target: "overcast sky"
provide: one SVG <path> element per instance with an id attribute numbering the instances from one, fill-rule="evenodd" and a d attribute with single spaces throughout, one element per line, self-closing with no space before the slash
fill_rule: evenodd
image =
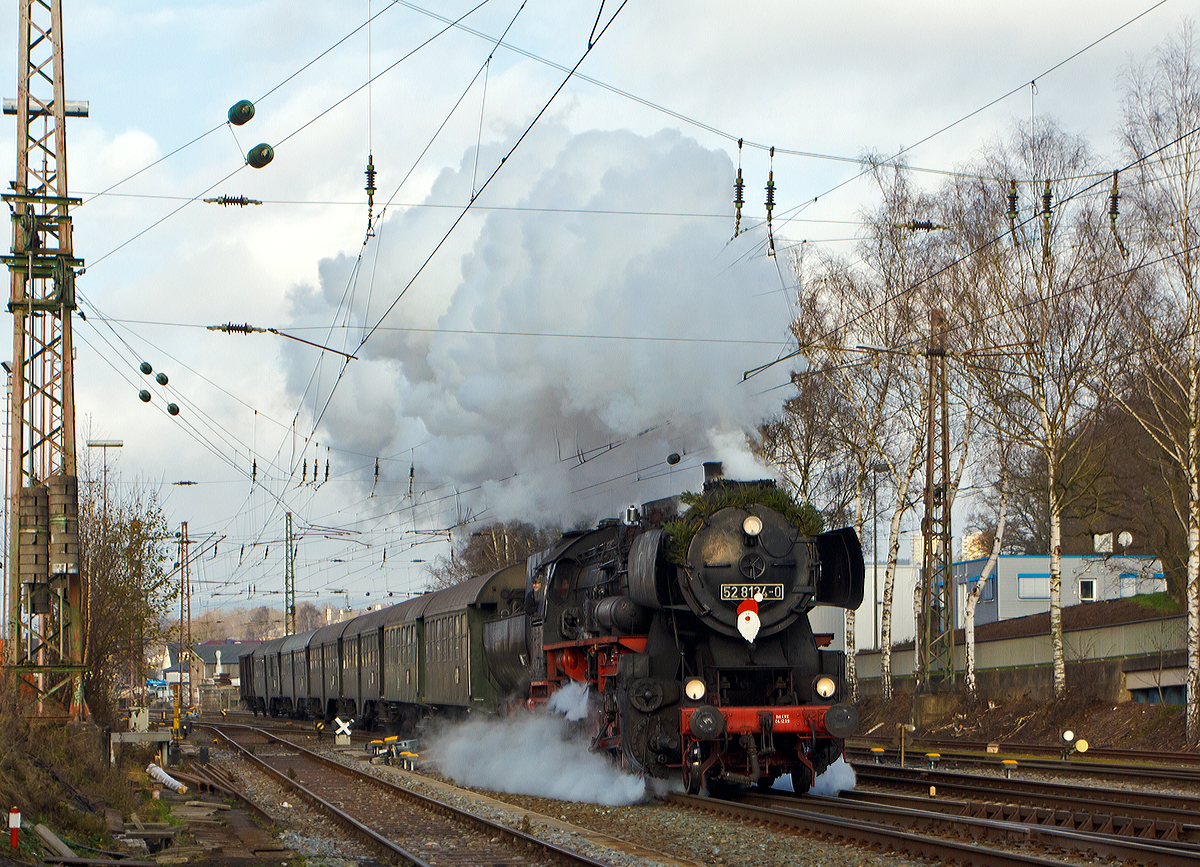
<path id="1" fill-rule="evenodd" d="M 1145 60 L 1193 7 L 1183 2 L 936 3 L 604 2 L 597 31 L 621 8 L 578 71 L 534 122 L 587 49 L 599 3 L 479 2 L 64 2 L 64 12 L 66 97 L 90 100 L 90 118 L 69 121 L 69 190 L 86 201 L 74 212 L 76 252 L 88 265 L 78 284 L 76 410 L 83 438 L 124 440 L 108 457 L 110 474 L 160 491 L 172 524 L 188 520 L 191 538 L 221 540 L 197 564 L 195 606 L 282 604 L 284 512 L 293 511 L 299 534 L 297 600 L 362 606 L 421 587 L 424 561 L 445 551 L 446 527 L 461 535 L 489 520 L 577 523 L 622 513 L 625 506 L 700 487 L 703 460 L 724 460 L 731 475 L 758 476 L 744 437 L 785 398 L 786 364 L 742 385 L 742 372 L 786 352 L 790 311 L 788 249 L 805 241 L 848 252 L 873 189 L 853 159 L 912 146 L 1014 90 L 1018 91 L 908 152 L 911 166 L 952 170 L 1033 113 L 1089 137 L 1100 159 L 1116 161 L 1121 71 Z M 352 361 L 273 334 L 225 335 L 204 328 L 229 321 L 276 329 L 358 356 Z M 776 258 L 764 255 L 763 202 L 770 146 L 774 144 Z M 736 240 L 731 199 L 741 136 L 747 203 Z M 364 170 L 369 151 L 378 170 L 375 235 L 369 239 Z M 254 101 L 257 115 L 241 128 L 225 125 L 226 110 L 240 98 Z M 275 146 L 274 162 L 259 171 L 243 165 L 245 152 L 260 141 Z M 199 202 L 214 195 L 250 196 L 264 204 L 240 209 Z M 1 47 L 15 61 L 15 16 L 11 11 Z M 142 360 L 170 377 L 163 389 L 137 370 Z M 12 174 L 15 123 L 0 127 Z M 1146 15 L 1044 76 L 1055 66 L 1142 13 Z"/>

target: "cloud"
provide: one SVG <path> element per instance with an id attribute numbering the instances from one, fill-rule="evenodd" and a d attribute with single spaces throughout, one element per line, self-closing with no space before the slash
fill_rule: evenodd
<path id="1" fill-rule="evenodd" d="M 722 341 L 785 341 L 788 317 L 775 264 L 754 250 L 753 237 L 730 244 L 732 166 L 727 156 L 669 129 L 647 137 L 623 130 L 571 134 L 554 125 L 541 132 L 490 201 L 519 201 L 521 210 L 492 210 L 464 225 L 457 262 L 450 253 L 412 287 L 368 342 L 340 386 L 328 424 L 335 440 L 362 448 L 368 438 L 383 452 L 406 450 L 415 435 L 425 441 L 414 458 L 427 487 L 447 482 L 477 491 L 475 510 L 499 519 L 565 519 L 610 514 L 615 506 L 675 493 L 681 485 L 662 483 L 668 452 L 683 452 L 694 470 L 702 460 L 725 459 L 737 473 L 759 478 L 770 473 L 750 459 L 745 436 L 770 411 L 770 402 L 741 381 L 741 372 L 774 356 L 779 346 Z M 433 209 L 411 209 L 383 226 L 373 289 L 357 283 L 354 316 L 361 324 L 367 291 L 373 295 L 368 317 L 376 317 L 405 284 L 416 263 L 447 224 L 447 214 Z M 300 291 L 293 298 L 293 315 L 306 322 L 328 321 L 354 281 L 353 262 L 344 257 L 321 263 L 321 286 Z M 476 171 L 474 149 L 435 181 L 427 201 L 462 200 Z M 494 165 L 508 145 L 496 145 L 481 154 L 480 165 Z M 296 367 L 289 376 L 294 388 L 307 379 L 309 370 Z M 323 400 L 333 379 L 327 375 L 314 399 Z M 430 328 L 434 331 L 388 331 L 391 326 Z M 647 209 L 670 215 L 633 215 Z"/>

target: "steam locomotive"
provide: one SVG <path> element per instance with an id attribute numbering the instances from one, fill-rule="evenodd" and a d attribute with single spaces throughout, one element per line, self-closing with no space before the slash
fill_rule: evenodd
<path id="1" fill-rule="evenodd" d="M 859 538 L 850 527 L 822 533 L 820 514 L 766 481 L 739 482 L 722 479 L 719 464 L 706 464 L 704 492 L 650 503 L 588 531 L 565 533 L 555 545 L 514 566 L 310 633 L 268 641 L 242 658 L 242 697 L 248 707 L 267 713 L 311 717 L 353 716 L 357 725 L 409 730 L 433 713 L 456 715 L 536 707 L 569 683 L 587 684 L 591 693 L 590 746 L 633 772 L 662 778 L 677 770 L 691 793 L 717 781 L 766 786 L 789 773 L 794 791 L 803 792 L 842 752 L 843 738 L 857 728 L 857 711 L 842 700 L 844 653 L 828 649 L 832 635 L 813 635 L 807 613 L 817 604 L 856 609 L 862 600 L 864 569 Z"/>

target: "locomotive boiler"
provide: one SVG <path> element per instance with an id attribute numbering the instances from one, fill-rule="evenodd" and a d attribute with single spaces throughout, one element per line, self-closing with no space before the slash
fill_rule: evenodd
<path id="1" fill-rule="evenodd" d="M 625 520 L 608 520 L 592 531 L 565 534 L 555 546 L 528 559 L 524 605 L 509 616 L 489 619 L 483 626 L 484 651 L 493 681 L 511 696 L 535 706 L 572 681 L 589 685 L 592 697 L 591 746 L 632 771 L 662 778 L 679 769 L 689 792 L 716 781 L 766 786 L 788 774 L 795 792 L 803 792 L 842 752 L 843 738 L 857 728 L 857 711 L 843 700 L 844 653 L 826 648 L 832 636 L 814 636 L 807 614 L 815 604 L 855 609 L 862 601 L 864 568 L 860 542 L 852 528 L 822 532 L 820 513 L 807 504 L 799 504 L 770 481 L 736 482 L 720 478 L 720 464 L 707 464 L 703 494 L 670 499 L 630 508 Z"/>

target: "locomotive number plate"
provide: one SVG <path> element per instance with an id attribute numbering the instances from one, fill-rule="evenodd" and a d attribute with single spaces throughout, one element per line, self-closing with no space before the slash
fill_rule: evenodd
<path id="1" fill-rule="evenodd" d="M 757 593 L 761 593 L 764 601 L 782 601 L 784 597 L 783 584 L 720 584 L 720 597 L 722 601 L 740 601 L 752 597 Z"/>

